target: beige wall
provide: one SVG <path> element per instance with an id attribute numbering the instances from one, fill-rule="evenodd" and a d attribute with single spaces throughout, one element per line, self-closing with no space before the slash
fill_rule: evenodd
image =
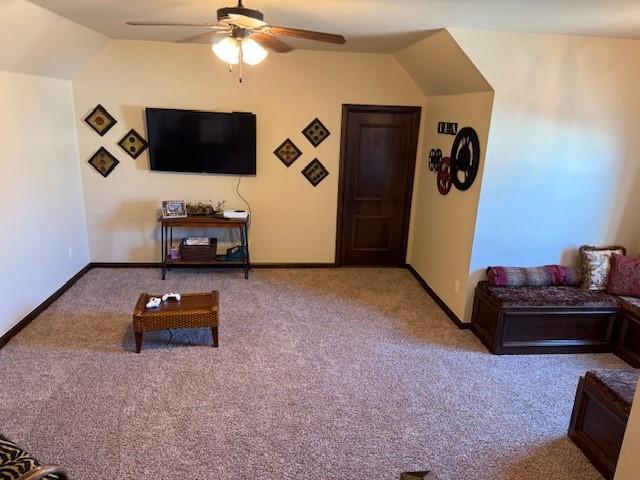
<path id="1" fill-rule="evenodd" d="M 640 390 L 637 386 L 632 409 L 626 429 L 624 440 L 617 466 L 615 480 L 637 480 L 640 476 L 640 460 L 639 456 L 640 450 Z"/>
<path id="2" fill-rule="evenodd" d="M 64 18 L 26 0 L 0 0 L 0 46 L 0 70 L 69 79 L 96 53 L 107 44 L 108 38 L 85 27 Z"/>
<path id="3" fill-rule="evenodd" d="M 416 82 L 426 96 L 441 95 L 453 95 L 493 90 L 489 84 L 446 29 L 431 31 L 426 37 L 398 51 L 394 55 L 403 67 Z"/>
<path id="4" fill-rule="evenodd" d="M 3 206 L 3 234 L 0 238 L 0 249 L 4 257 L 0 288 L 3 293 L 0 305 L 0 337 L 89 262 L 89 254 L 79 168 L 71 82 L 67 80 L 93 55 L 107 43 L 107 38 L 24 0 L 0 0 L 0 92 L 0 177 L 2 181 L 0 200 Z"/>
<path id="5" fill-rule="evenodd" d="M 423 136 L 424 148 L 417 166 L 411 230 L 411 241 L 408 261 L 459 318 L 463 319 L 464 313 L 469 267 L 479 194 L 482 182 L 486 145 L 490 122 L 493 99 L 493 91 L 466 94 L 428 97 Z M 458 122 L 460 129 L 468 125 L 476 130 L 480 143 L 481 159 L 477 179 L 469 190 L 462 192 L 453 187 L 447 196 L 439 194 L 436 183 L 437 174 L 427 169 L 428 150 L 440 147 L 445 157 L 450 155 L 454 136 L 437 134 L 438 121 Z"/>
<path id="6" fill-rule="evenodd" d="M 574 263 L 577 246 L 587 243 L 598 245 L 617 242 L 627 245 L 634 254 L 638 251 L 640 235 L 640 218 L 637 207 L 640 202 L 640 136 L 636 133 L 640 120 L 640 62 L 640 41 L 582 37 L 484 32 L 453 29 L 451 33 L 495 90 L 494 106 L 473 248 L 466 315 L 469 319 L 474 284 L 488 264 L 529 266 L 553 263 Z"/>
<path id="7" fill-rule="evenodd" d="M 0 202 L 3 211 L 0 244 L 3 260 L 0 288 L 3 297 L 0 303 L 0 337 L 8 330 L 68 280 L 89 262 L 89 255 L 78 159 L 71 83 L 67 81 L 0 71 L 0 176 L 2 183 Z"/>
<path id="8" fill-rule="evenodd" d="M 162 199 L 181 199 L 199 201 L 225 199 L 230 207 L 244 207 L 234 191 L 238 177 L 227 176 L 179 174 L 150 172 L 146 153 L 134 161 L 116 144 L 128 129 L 135 128 L 144 134 L 144 107 L 164 107 L 218 111 L 251 111 L 257 114 L 258 145 L 257 176 L 242 178 L 241 191 L 251 204 L 253 212 L 252 238 L 252 259 L 257 262 L 334 262 L 341 111 L 342 103 L 423 105 L 424 95 L 391 55 L 298 51 L 287 54 L 272 54 L 258 67 L 246 67 L 244 84 L 239 84 L 237 74 L 228 72 L 228 67 L 214 57 L 207 46 L 135 41 L 112 41 L 73 81 L 88 230 L 93 262 L 158 261 L 159 255 L 156 222 L 157 209 Z M 102 139 L 83 123 L 82 118 L 98 103 L 104 105 L 120 122 Z M 108 178 L 104 179 L 85 162 L 102 144 L 122 162 Z M 271 153 L 288 136 L 301 148 L 304 154 L 288 169 Z M 317 115 L 332 133 L 317 149 L 299 133 Z M 330 171 L 330 175 L 314 189 L 299 172 L 317 156 Z"/>
<path id="9" fill-rule="evenodd" d="M 491 118 L 493 92 L 490 85 L 447 30 L 438 30 L 431 33 L 423 39 L 395 53 L 397 60 L 416 82 L 425 96 L 428 107 L 423 116 L 422 148 L 417 165 L 412 211 L 408 261 L 436 293 L 460 319 L 464 319 L 469 270 L 479 196 L 485 159 L 486 144 Z M 481 161 L 477 179 L 469 190 L 461 192 L 453 188 L 446 197 L 438 193 L 436 182 L 437 174 L 428 170 L 426 161 L 431 148 L 440 148 L 445 156 L 450 156 L 454 136 L 437 134 L 438 121 L 458 122 L 460 128 L 467 126 L 473 127 L 478 134 L 481 146 Z"/>

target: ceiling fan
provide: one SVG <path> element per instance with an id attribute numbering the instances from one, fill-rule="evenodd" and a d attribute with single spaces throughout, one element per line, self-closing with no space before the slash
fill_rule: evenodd
<path id="1" fill-rule="evenodd" d="M 128 25 L 139 26 L 187 27 L 208 28 L 209 32 L 185 39 L 179 42 L 196 43 L 206 40 L 212 41 L 212 49 L 216 56 L 231 66 L 239 64 L 241 69 L 243 64 L 255 65 L 263 61 L 267 55 L 267 49 L 279 53 L 286 53 L 294 49 L 277 37 L 282 36 L 338 44 L 344 44 L 347 40 L 341 35 L 271 25 L 265 22 L 263 13 L 257 10 L 247 8 L 243 5 L 242 0 L 238 0 L 237 6 L 217 9 L 217 24 L 207 23 L 189 23 L 130 21 Z M 222 39 L 213 42 L 212 34 L 223 35 Z M 242 82 L 242 71 L 240 71 L 240 82 Z"/>

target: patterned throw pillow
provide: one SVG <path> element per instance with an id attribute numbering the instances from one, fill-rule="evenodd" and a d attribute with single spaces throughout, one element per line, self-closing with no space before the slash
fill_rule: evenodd
<path id="1" fill-rule="evenodd" d="M 0 479 L 5 480 L 18 480 L 25 477 L 25 474 L 29 473 L 33 474 L 41 468 L 39 462 L 28 453 L 19 447 L 13 442 L 7 439 L 0 433 Z M 52 473 L 45 476 L 37 477 L 43 480 L 59 480 L 67 477 L 56 473 Z"/>
<path id="2" fill-rule="evenodd" d="M 611 294 L 623 296 L 640 297 L 640 259 L 616 254 L 614 253 L 611 258 L 611 268 L 607 292 Z"/>
<path id="3" fill-rule="evenodd" d="M 605 291 L 608 285 L 611 266 L 611 258 L 613 254 L 626 255 L 626 248 L 619 246 L 612 246 L 600 248 L 592 246 L 581 246 L 580 252 L 582 263 L 582 276 L 583 280 L 582 289 L 592 290 Z"/>
<path id="4" fill-rule="evenodd" d="M 567 267 L 559 265 L 545 265 L 547 266 L 525 268 L 521 267 L 488 267 L 487 272 L 489 281 L 492 286 L 517 287 L 531 286 L 535 287 L 542 286 L 577 286 L 581 283 L 580 271 L 574 267 Z"/>

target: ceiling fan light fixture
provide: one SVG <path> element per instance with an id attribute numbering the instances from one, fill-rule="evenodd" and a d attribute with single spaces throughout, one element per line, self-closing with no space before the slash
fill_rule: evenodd
<path id="1" fill-rule="evenodd" d="M 217 24 L 207 23 L 197 23 L 145 21 L 126 22 L 130 25 L 150 27 L 183 27 L 206 28 L 210 31 L 179 41 L 189 43 L 200 43 L 203 38 L 210 40 L 211 34 L 224 33 L 225 37 L 211 45 L 212 52 L 222 61 L 228 64 L 230 68 L 234 65 L 239 65 L 240 77 L 242 82 L 242 64 L 256 65 L 264 61 L 268 54 L 267 49 L 278 53 L 286 53 L 295 49 L 279 39 L 280 36 L 298 38 L 342 45 L 346 42 L 345 38 L 341 35 L 280 26 L 274 26 L 265 22 L 263 12 L 245 7 L 242 0 L 236 0 L 238 5 L 231 7 L 225 7 L 217 10 Z"/>
<path id="2" fill-rule="evenodd" d="M 240 59 L 240 48 L 236 39 L 230 37 L 226 37 L 221 40 L 213 44 L 211 48 L 214 54 L 221 60 L 230 65 L 235 65 L 239 63 Z"/>
<path id="3" fill-rule="evenodd" d="M 260 63 L 267 57 L 268 53 L 266 49 L 265 49 L 254 40 L 250 38 L 246 38 L 241 41 L 242 57 L 243 62 L 249 65 L 256 65 Z"/>

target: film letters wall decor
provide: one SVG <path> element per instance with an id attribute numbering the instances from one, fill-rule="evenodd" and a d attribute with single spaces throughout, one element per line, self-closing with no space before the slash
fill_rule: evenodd
<path id="1" fill-rule="evenodd" d="M 438 122 L 438 129 L 437 129 L 439 134 L 452 135 L 456 135 L 458 131 L 458 123 L 448 122 Z"/>

